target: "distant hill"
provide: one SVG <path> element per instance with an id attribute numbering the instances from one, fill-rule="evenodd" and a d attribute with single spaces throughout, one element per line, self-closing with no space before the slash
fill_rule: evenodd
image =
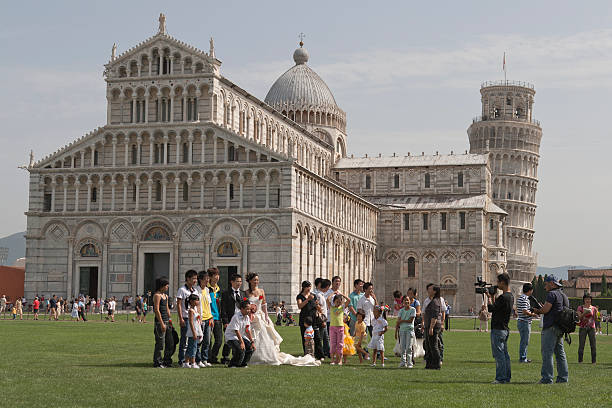
<path id="1" fill-rule="evenodd" d="M 565 266 L 551 267 L 545 267 L 537 266 L 537 274 L 543 276 L 552 274 L 561 279 L 567 279 L 568 275 L 568 269 L 594 269 L 605 268 L 603 267 L 592 267 L 581 265 L 563 265 Z"/>
<path id="2" fill-rule="evenodd" d="M 19 232 L 0 239 L 0 247 L 5 247 L 9 248 L 8 259 L 6 263 L 7 266 L 13 265 L 16 259 L 20 258 L 25 257 L 25 253 L 26 245 L 25 237 L 26 231 L 22 232 Z"/>

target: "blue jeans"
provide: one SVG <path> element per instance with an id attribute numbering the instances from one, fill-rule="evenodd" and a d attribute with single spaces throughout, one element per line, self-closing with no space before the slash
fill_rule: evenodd
<path id="1" fill-rule="evenodd" d="M 210 326 L 209 324 L 211 319 L 202 322 L 202 326 L 201 326 L 203 334 L 203 339 L 199 344 L 198 349 L 196 353 L 196 363 L 203 361 L 207 362 L 209 358 L 209 351 L 211 332 Z"/>
<path id="2" fill-rule="evenodd" d="M 180 329 L 180 337 L 178 349 L 178 360 L 179 365 L 183 363 L 185 358 L 185 354 L 187 350 L 187 339 L 186 335 L 187 331 L 187 325 L 188 323 L 187 320 L 185 326 L 181 326 Z"/>
<path id="3" fill-rule="evenodd" d="M 398 339 L 399 339 L 400 347 L 401 365 L 405 365 L 408 358 L 408 365 L 412 365 L 412 350 L 411 346 L 413 330 L 406 330 L 404 331 L 400 330 L 398 334 L 399 334 Z"/>
<path id="4" fill-rule="evenodd" d="M 496 381 L 506 383 L 511 381 L 511 368 L 510 357 L 508 352 L 507 343 L 509 335 L 509 331 L 507 330 L 491 329 L 491 345 L 493 357 L 495 358 L 496 364 L 496 374 L 495 379 Z"/>
<path id="5" fill-rule="evenodd" d="M 563 335 L 556 327 L 552 326 L 542 330 L 541 335 L 541 352 L 542 356 L 541 381 L 543 383 L 552 383 L 554 375 L 553 358 L 553 354 L 557 362 L 557 377 L 556 382 L 568 382 L 569 373 L 568 370 L 568 365 L 563 343 Z"/>
<path id="6" fill-rule="evenodd" d="M 195 359 L 197 353 L 198 347 L 198 341 L 193 339 L 193 337 L 189 337 L 188 339 L 186 355 L 187 358 L 193 358 Z"/>
<path id="7" fill-rule="evenodd" d="M 531 321 L 523 320 L 517 320 L 517 325 L 520 336 L 519 355 L 519 362 L 527 362 L 527 353 L 531 330 Z"/>

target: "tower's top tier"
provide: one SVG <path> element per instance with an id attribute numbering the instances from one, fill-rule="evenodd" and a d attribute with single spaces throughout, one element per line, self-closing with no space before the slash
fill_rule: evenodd
<path id="1" fill-rule="evenodd" d="M 533 107 L 535 94 L 535 90 L 533 85 L 526 82 L 505 80 L 484 82 L 481 86 L 482 116 L 475 118 L 474 122 L 499 120 L 506 121 L 512 121 L 527 122 L 539 126 L 539 122 L 533 119 Z"/>

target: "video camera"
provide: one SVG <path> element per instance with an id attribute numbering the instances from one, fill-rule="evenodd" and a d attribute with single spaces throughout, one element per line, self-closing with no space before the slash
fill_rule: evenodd
<path id="1" fill-rule="evenodd" d="M 476 294 L 484 294 L 488 292 L 490 295 L 494 295 L 497 291 L 498 290 L 498 286 L 497 285 L 493 285 L 482 280 L 482 277 L 477 277 L 477 282 L 473 284 L 476 286 L 475 291 Z"/>
<path id="2" fill-rule="evenodd" d="M 529 296 L 528 299 L 530 303 L 530 312 L 534 313 L 534 309 L 540 309 L 544 306 L 533 296 Z"/>

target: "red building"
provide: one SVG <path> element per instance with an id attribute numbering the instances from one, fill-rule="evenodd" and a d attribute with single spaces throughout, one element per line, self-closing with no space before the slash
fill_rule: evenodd
<path id="1" fill-rule="evenodd" d="M 21 267 L 5 266 L 0 266 L 0 296 L 4 294 L 7 296 L 7 300 L 11 303 L 18 297 L 23 297 L 24 293 L 24 286 L 25 268 Z"/>
<path id="2" fill-rule="evenodd" d="M 568 279 L 564 284 L 564 291 L 569 296 L 580 297 L 587 292 L 594 296 L 600 296 L 602 289 L 602 278 L 605 274 L 607 281 L 608 291 L 612 290 L 612 269 L 570 269 L 568 272 Z"/>

